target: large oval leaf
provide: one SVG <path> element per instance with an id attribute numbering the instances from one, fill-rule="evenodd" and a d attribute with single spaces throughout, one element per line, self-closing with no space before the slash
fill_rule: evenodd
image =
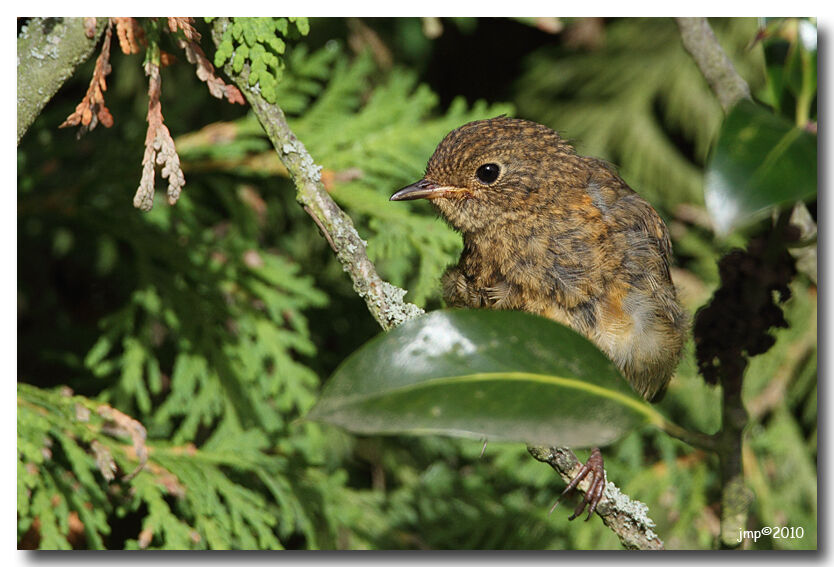
<path id="1" fill-rule="evenodd" d="M 726 234 L 736 227 L 760 218 L 775 206 L 811 198 L 817 192 L 817 158 L 816 137 L 798 128 L 764 108 L 749 101 L 742 101 L 735 106 L 725 119 L 718 142 L 706 173 L 705 184 L 705 202 L 718 234 Z"/>
<path id="2" fill-rule="evenodd" d="M 580 447 L 608 444 L 656 414 L 631 388 L 606 356 L 580 334 L 550 320 L 523 312 L 479 310 L 446 310 L 432 312 L 376 337 L 347 358 L 332 376 L 308 418 L 335 424 L 355 433 L 374 434 L 429 433 Z"/>

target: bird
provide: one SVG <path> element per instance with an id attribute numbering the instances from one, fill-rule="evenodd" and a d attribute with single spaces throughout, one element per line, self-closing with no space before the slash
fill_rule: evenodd
<path id="1" fill-rule="evenodd" d="M 625 183 L 613 165 L 601 159 L 579 155 L 571 143 L 554 130 L 537 122 L 503 116 L 466 123 L 447 134 L 429 159 L 423 178 L 391 195 L 392 202 L 427 198 L 449 225 L 463 236 L 463 250 L 457 264 L 448 268 L 441 279 L 444 300 L 449 307 L 518 310 L 545 316 L 584 335 L 612 360 L 632 387 L 648 401 L 658 401 L 665 391 L 680 358 L 690 319 L 678 300 L 670 272 L 672 249 L 668 228 L 653 207 Z M 571 492 L 586 475 L 592 475 L 589 488 L 570 520 L 576 518 L 587 506 L 589 519 L 601 500 L 606 482 L 601 451 L 595 446 L 586 462 L 565 489 L 560 498 Z"/>

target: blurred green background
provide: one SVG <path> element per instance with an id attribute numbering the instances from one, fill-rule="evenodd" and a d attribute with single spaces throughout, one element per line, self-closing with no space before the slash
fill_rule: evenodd
<path id="1" fill-rule="evenodd" d="M 531 459 L 523 445 L 491 443 L 482 457 L 479 442 L 434 437 L 356 437 L 301 419 L 338 363 L 380 331 L 315 225 L 294 200 L 294 187 L 249 108 L 213 99 L 175 45 L 162 46 L 180 59 L 162 70 L 162 111 L 182 161 L 187 186 L 173 208 L 160 197 L 149 214 L 133 209 L 132 199 L 141 175 L 147 96 L 141 56 L 121 54 L 114 39 L 106 102 L 116 122 L 77 138 L 73 129 L 57 129 L 86 93 L 95 57 L 79 68 L 44 110 L 18 146 L 18 546 L 27 548 L 396 549 L 620 549 L 617 538 L 598 521 L 568 523 L 568 507 L 546 513 L 564 486 L 550 468 Z M 766 228 L 766 220 L 724 238 L 716 237 L 704 206 L 704 170 L 722 124 L 722 110 L 685 50 L 672 19 L 311 18 L 307 37 L 289 37 L 275 99 L 318 164 L 329 192 L 354 220 L 382 277 L 410 291 L 406 298 L 430 310 L 441 307 L 439 276 L 459 255 L 462 241 L 423 202 L 389 204 L 390 193 L 421 177 L 428 158 L 445 133 L 467 121 L 507 114 L 544 123 L 574 142 L 580 152 L 616 163 L 625 181 L 652 203 L 670 227 L 676 260 L 673 274 L 683 303 L 694 314 L 718 285 L 716 262 L 725 252 Z M 751 419 L 743 456 L 747 480 L 756 496 L 748 526 L 802 526 L 804 538 L 763 538 L 743 545 L 755 549 L 814 549 L 817 545 L 817 305 L 815 280 L 799 275 L 784 310 L 791 327 L 775 332 L 776 346 L 750 363 L 743 394 Z M 608 476 L 627 494 L 646 503 L 669 549 L 709 549 L 716 545 L 720 490 L 716 458 L 648 428 L 604 449 Z M 715 33 L 756 97 L 793 121 L 792 61 L 798 40 L 791 21 L 760 42 L 757 19 L 710 20 Z M 720 394 L 696 374 L 692 342 L 660 408 L 674 421 L 711 434 L 720 426 Z M 137 465 L 129 440 L 119 440 L 83 412 L 105 403 L 142 423 L 147 430 L 148 466 L 129 483 L 118 482 Z M 208 25 L 198 20 L 206 53 L 213 54 Z M 119 471 L 112 483 L 102 477 L 109 461 Z"/>

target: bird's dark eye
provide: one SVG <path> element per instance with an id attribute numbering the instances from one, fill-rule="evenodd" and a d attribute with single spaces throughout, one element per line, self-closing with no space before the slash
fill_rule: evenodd
<path id="1" fill-rule="evenodd" d="M 477 169 L 476 174 L 477 178 L 484 184 L 491 184 L 498 178 L 500 171 L 500 167 L 494 163 L 489 163 L 481 166 Z"/>

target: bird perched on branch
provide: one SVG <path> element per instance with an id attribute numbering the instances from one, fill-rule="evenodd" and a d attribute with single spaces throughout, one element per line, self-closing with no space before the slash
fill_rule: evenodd
<path id="1" fill-rule="evenodd" d="M 429 199 L 450 225 L 463 235 L 464 249 L 458 264 L 448 269 L 442 279 L 444 299 L 452 307 L 522 310 L 544 316 L 571 327 L 588 338 L 610 357 L 634 388 L 649 401 L 661 397 L 679 360 L 688 321 L 670 277 L 671 245 L 667 228 L 652 206 L 627 186 L 610 165 L 598 159 L 578 155 L 573 147 L 553 130 L 535 122 L 503 117 L 471 122 L 452 131 L 443 139 L 430 159 L 423 179 L 395 193 L 390 200 Z M 589 519 L 602 497 L 605 484 L 603 461 L 599 449 L 594 448 L 587 462 L 562 495 L 570 491 L 588 474 L 592 475 L 591 485 L 571 520 L 587 506 Z"/>

